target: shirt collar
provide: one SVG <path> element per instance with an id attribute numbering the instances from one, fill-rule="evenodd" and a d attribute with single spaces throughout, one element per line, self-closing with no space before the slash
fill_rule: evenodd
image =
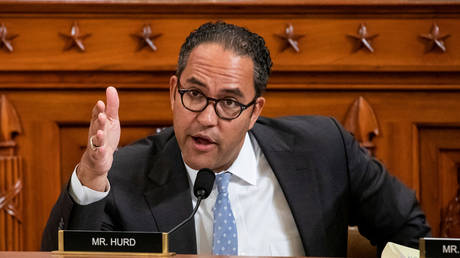
<path id="1" fill-rule="evenodd" d="M 256 141 L 252 141 L 248 133 L 246 133 L 243 145 L 237 157 L 231 166 L 225 171 L 231 172 L 235 176 L 247 183 L 251 185 L 256 185 L 256 179 L 257 161 L 256 157 L 255 148 L 258 148 Z M 184 164 L 191 180 L 194 184 L 198 170 L 192 169 L 184 162 Z M 253 146 L 254 143 L 257 146 Z"/>

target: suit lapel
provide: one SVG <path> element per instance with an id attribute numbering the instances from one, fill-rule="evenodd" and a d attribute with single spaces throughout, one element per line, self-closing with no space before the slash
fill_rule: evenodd
<path id="1" fill-rule="evenodd" d="M 146 201 L 149 205 L 158 229 L 161 232 L 167 232 L 177 225 L 190 215 L 193 209 L 189 182 L 176 139 L 173 137 L 166 143 L 164 150 L 154 157 L 153 167 L 148 174 L 149 181 L 144 193 Z M 185 254 L 197 254 L 194 220 L 192 220 L 176 231 L 169 236 L 170 251 Z"/>
<path id="2" fill-rule="evenodd" d="M 296 140 L 293 134 L 265 125 L 262 118 L 262 123 L 256 123 L 252 131 L 273 171 L 282 189 L 292 213 L 304 246 L 306 256 L 321 250 L 327 249 L 326 238 L 322 216 L 323 209 L 321 205 L 316 168 L 311 153 L 315 150 L 295 150 L 295 144 Z M 190 215 L 193 210 L 189 182 L 176 139 L 172 137 L 167 143 L 163 151 L 154 157 L 153 167 L 148 174 L 149 181 L 144 193 L 146 201 L 149 205 L 159 232 L 167 232 Z M 170 236 L 170 250 L 182 254 L 197 254 L 195 226 L 193 220 Z"/>
<path id="3" fill-rule="evenodd" d="M 295 150 L 295 144 L 296 140 L 294 135 L 281 130 L 274 130 L 272 126 L 268 126 L 261 123 L 257 123 L 252 130 L 265 156 L 278 180 L 289 205 L 302 240 L 306 257 L 317 251 L 315 250 L 324 250 L 326 236 L 322 219 L 322 211 L 317 180 L 316 179 L 316 169 L 314 163 L 310 158 L 309 151 L 315 150 Z"/>

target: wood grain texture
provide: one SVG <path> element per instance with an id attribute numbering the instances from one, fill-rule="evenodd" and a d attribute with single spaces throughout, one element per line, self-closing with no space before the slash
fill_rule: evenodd
<path id="1" fill-rule="evenodd" d="M 421 200 L 422 206 L 426 213 L 429 222 L 432 228 L 433 235 L 438 236 L 441 230 L 441 216 L 448 204 L 457 195 L 457 190 L 460 186 L 457 180 L 457 168 L 460 163 L 460 125 L 452 127 L 447 127 L 440 125 L 420 126 L 419 140 L 420 144 Z"/>
<path id="2" fill-rule="evenodd" d="M 452 196 L 453 188 L 451 168 L 457 160 L 457 149 L 439 149 L 436 144 L 456 144 L 460 118 L 460 39 L 460 1 L 418 1 L 400 0 L 376 1 L 310 0 L 214 1 L 208 0 L 198 1 L 178 0 L 171 3 L 158 0 L 117 1 L 109 0 L 26 1 L 0 0 L 0 23 L 7 25 L 9 33 L 20 35 L 12 41 L 14 52 L 0 51 L 0 92 L 8 98 L 21 120 L 23 133 L 15 137 L 16 149 L 15 155 L 22 157 L 23 183 L 23 250 L 38 250 L 42 232 L 50 211 L 61 190 L 65 186 L 87 143 L 87 129 L 91 109 L 98 99 L 104 100 L 104 88 L 112 84 L 119 89 L 122 133 L 122 145 L 156 132 L 156 128 L 170 125 L 172 118 L 169 101 L 168 80 L 175 70 L 179 49 L 186 36 L 199 25 L 208 21 L 223 20 L 245 26 L 263 36 L 266 40 L 274 61 L 274 68 L 265 96 L 267 100 L 262 115 L 271 117 L 314 114 L 332 116 L 343 122 L 348 109 L 357 98 L 364 97 L 378 119 L 379 135 L 371 142 L 376 146 L 374 156 L 385 164 L 389 171 L 417 193 L 435 236 L 439 233 L 440 213 Z M 446 41 L 447 53 L 433 52 L 425 53 L 426 44 L 418 36 L 429 32 L 434 22 L 439 26 L 442 34 L 452 34 Z M 346 35 L 355 33 L 360 23 L 365 23 L 370 33 L 380 34 L 373 42 L 374 53 L 363 51 L 353 52 L 353 42 Z M 92 33 L 85 41 L 85 53 L 77 50 L 63 51 L 66 43 L 58 33 L 68 33 L 73 22 L 78 22 L 82 34 Z M 300 53 L 291 50 L 279 51 L 283 44 L 275 35 L 283 32 L 289 22 L 293 25 L 296 33 L 305 35 L 299 42 Z M 137 52 L 139 42 L 131 35 L 138 32 L 146 24 L 150 24 L 153 33 L 162 33 L 161 37 L 155 39 L 156 52 L 145 48 Z"/>
<path id="3" fill-rule="evenodd" d="M 236 18 L 223 16 L 218 19 L 244 26 L 264 37 L 271 52 L 274 64 L 273 71 L 361 71 L 366 70 L 389 71 L 460 71 L 460 47 L 460 37 L 453 36 L 446 40 L 447 52 L 442 54 L 435 51 L 427 53 L 425 43 L 419 38 L 419 34 L 428 33 L 434 20 L 430 17 L 410 19 L 387 17 L 361 17 L 357 16 L 330 18 L 273 17 L 269 18 Z M 188 33 L 203 23 L 217 20 L 216 16 L 167 18 L 131 15 L 119 17 L 91 17 L 75 15 L 49 15 L 41 17 L 23 15 L 1 19 L 11 31 L 21 36 L 14 41 L 15 53 L 0 52 L 0 58 L 9 60 L 0 64 L 0 70 L 19 71 L 23 70 L 42 71 L 50 70 L 59 71 L 89 71 L 93 70 L 106 71 L 175 71 L 178 50 Z M 357 26 L 363 22 L 367 24 L 368 29 L 381 35 L 373 41 L 374 54 L 367 51 L 354 51 L 355 42 L 346 35 L 355 32 Z M 156 40 L 157 51 L 153 52 L 147 49 L 136 51 L 138 43 L 131 35 L 139 30 L 145 24 L 151 24 L 153 32 L 164 35 Z M 63 51 L 67 43 L 58 33 L 68 33 L 74 21 L 77 21 L 82 34 L 89 33 L 93 35 L 84 41 L 85 51 L 79 51 L 75 48 L 70 51 Z M 306 35 L 299 43 L 300 52 L 290 51 L 281 51 L 284 42 L 274 35 L 283 32 L 287 23 L 292 23 L 296 29 L 296 33 Z M 460 29 L 460 21 L 453 18 L 436 18 L 437 23 L 445 33 L 455 34 Z"/>
<path id="4" fill-rule="evenodd" d="M 23 218 L 24 214 L 22 198 L 23 192 L 23 179 L 22 162 L 21 157 L 16 155 L 16 150 L 17 146 L 15 137 L 22 132 L 22 129 L 19 118 L 14 107 L 3 93 L 0 97 L 0 189 L 0 250 L 13 251 L 22 250 L 23 240 Z"/>
<path id="5" fill-rule="evenodd" d="M 445 237 L 456 238 L 460 237 L 460 149 L 455 150 L 444 150 L 439 157 L 439 167 L 442 191 L 441 218 L 440 232 L 441 237 Z"/>

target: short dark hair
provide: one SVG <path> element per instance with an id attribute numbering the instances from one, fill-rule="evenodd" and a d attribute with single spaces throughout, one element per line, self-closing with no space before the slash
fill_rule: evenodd
<path id="1" fill-rule="evenodd" d="M 236 54 L 242 56 L 247 56 L 252 59 L 254 67 L 254 84 L 256 96 L 261 96 L 264 91 L 265 91 L 272 65 L 269 51 L 265 44 L 264 38 L 242 27 L 220 21 L 214 23 L 210 22 L 202 25 L 197 29 L 189 34 L 181 48 L 178 61 L 176 75 L 179 79 L 187 64 L 188 58 L 194 48 L 203 43 L 218 43 L 225 49 L 230 49 Z"/>

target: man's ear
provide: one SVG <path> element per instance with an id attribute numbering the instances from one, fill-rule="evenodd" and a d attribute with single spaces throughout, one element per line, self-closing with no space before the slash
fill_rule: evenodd
<path id="1" fill-rule="evenodd" d="M 252 129 L 252 128 L 260 115 L 264 106 L 265 102 L 265 98 L 263 97 L 258 97 L 255 104 L 254 105 L 253 110 L 251 114 L 249 130 Z"/>
<path id="2" fill-rule="evenodd" d="M 176 99 L 176 94 L 177 83 L 178 79 L 177 76 L 173 75 L 174 76 L 171 76 L 169 81 L 170 97 L 170 101 L 171 109 L 173 112 L 174 108 L 174 104 Z"/>

